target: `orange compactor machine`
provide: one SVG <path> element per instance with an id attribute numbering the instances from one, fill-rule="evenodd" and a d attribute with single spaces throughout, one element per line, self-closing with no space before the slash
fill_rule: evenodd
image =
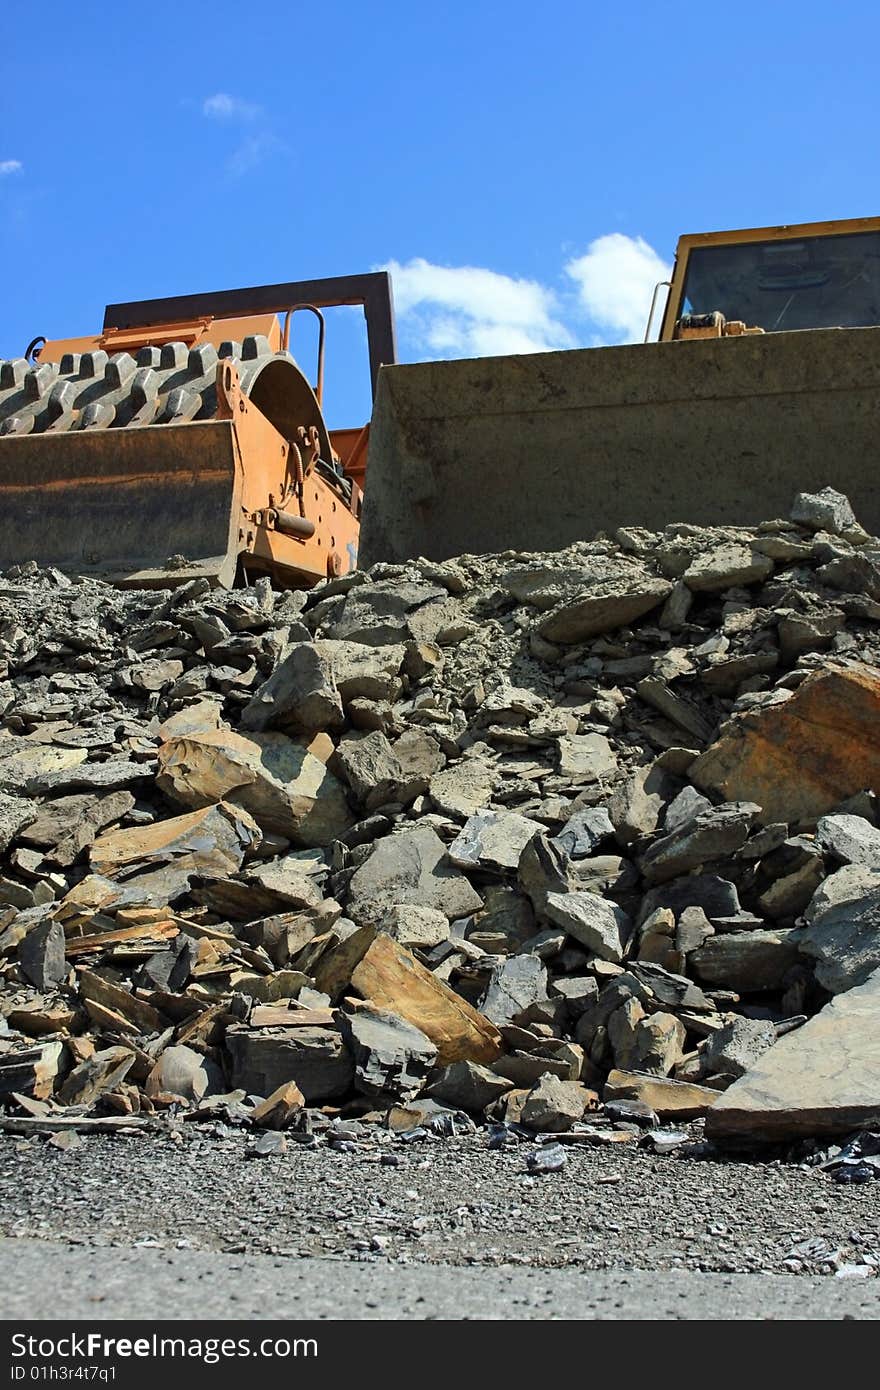
<path id="1" fill-rule="evenodd" d="M 330 432 L 322 412 L 325 342 L 324 308 L 345 304 L 364 306 L 373 390 L 380 366 L 397 360 L 390 276 L 376 273 L 107 306 L 101 334 L 72 340 L 35 339 L 21 358 L 0 362 L 0 568 L 35 559 L 42 565 L 137 585 L 176 585 L 200 576 L 229 587 L 238 573 L 267 574 L 281 587 L 307 587 L 355 568 L 369 426 Z M 290 321 L 301 310 L 318 318 L 318 363 L 313 385 L 289 353 Z"/>

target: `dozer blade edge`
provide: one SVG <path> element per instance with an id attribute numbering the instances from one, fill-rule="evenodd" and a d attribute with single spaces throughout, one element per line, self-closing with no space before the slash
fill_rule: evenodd
<path id="1" fill-rule="evenodd" d="M 3 438 L 0 478 L 0 570 L 33 560 L 72 574 L 92 575 L 115 583 L 152 586 L 177 585 L 199 576 L 226 587 L 233 583 L 238 558 L 241 480 L 233 422 L 221 420 L 144 428 L 28 435 Z"/>
<path id="2" fill-rule="evenodd" d="M 880 420 L 880 327 L 833 329 L 382 367 L 372 423 L 360 544 L 360 564 L 515 550 L 554 550 L 624 525 L 658 530 L 668 523 L 745 524 L 788 513 L 795 493 L 831 485 L 849 496 L 862 524 L 875 535 L 880 529 L 880 498 L 875 479 Z"/>

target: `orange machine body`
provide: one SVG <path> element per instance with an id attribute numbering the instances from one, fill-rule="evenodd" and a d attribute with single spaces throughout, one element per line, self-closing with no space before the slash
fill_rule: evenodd
<path id="1" fill-rule="evenodd" d="M 371 275 L 207 296 L 203 312 L 173 313 L 175 306 L 192 309 L 191 299 L 109 307 L 102 333 L 70 339 L 34 340 L 29 357 L 3 364 L 0 379 L 0 503 L 15 520 L 2 562 L 8 565 L 32 555 L 63 568 L 104 574 L 121 583 L 180 583 L 199 575 L 228 586 L 239 571 L 268 573 L 283 587 L 310 587 L 322 579 L 348 573 L 356 564 L 369 425 L 329 432 L 322 413 L 325 321 L 316 304 L 297 300 L 296 289 L 320 290 L 320 304 L 364 303 L 374 379 L 381 359 L 394 360 L 393 312 L 387 276 Z M 315 314 L 320 323 L 317 378 L 313 386 L 287 351 L 292 314 L 302 309 Z M 244 313 L 211 313 L 211 301 L 243 301 Z M 252 308 L 262 295 L 269 305 Z"/>

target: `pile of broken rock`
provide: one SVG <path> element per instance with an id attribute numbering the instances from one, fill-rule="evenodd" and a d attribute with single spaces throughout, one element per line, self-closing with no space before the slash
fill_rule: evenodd
<path id="1" fill-rule="evenodd" d="M 721 1146 L 829 1136 L 880 1126 L 880 653 L 880 542 L 862 532 L 845 498 L 829 490 L 797 497 L 791 518 L 747 528 L 670 525 L 658 534 L 629 529 L 549 555 L 509 554 L 373 567 L 303 593 L 276 594 L 266 580 L 227 594 L 198 581 L 173 591 L 123 590 L 24 565 L 0 579 L 0 1126 L 15 1130 L 112 1127 L 181 1109 L 308 1135 L 340 1117 L 371 1118 L 398 1131 L 470 1117 L 598 1143 L 631 1136 L 631 1121 L 706 1118 L 707 1135 Z"/>

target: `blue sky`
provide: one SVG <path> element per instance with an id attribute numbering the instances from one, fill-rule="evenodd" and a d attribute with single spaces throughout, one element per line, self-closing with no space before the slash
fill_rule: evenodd
<path id="1" fill-rule="evenodd" d="M 101 0 L 43 0 L 39 7 L 6 6 L 0 61 L 0 356 L 18 355 L 37 332 L 57 337 L 100 330 L 105 302 L 393 267 L 401 354 L 404 360 L 616 342 L 639 337 L 654 281 L 670 261 L 680 232 L 877 214 L 879 9 L 875 0 L 846 0 L 833 6 L 811 0 L 739 0 L 736 5 L 505 1 L 423 5 L 411 3 L 168 3 L 109 6 Z M 371 409 L 361 319 L 343 310 L 328 325 L 328 412 L 331 424 L 360 424 Z M 304 336 L 300 355 L 307 370 L 315 347 Z"/>

